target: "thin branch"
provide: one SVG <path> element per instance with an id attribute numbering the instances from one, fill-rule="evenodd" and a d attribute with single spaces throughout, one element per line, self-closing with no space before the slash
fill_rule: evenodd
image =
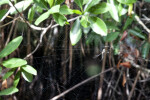
<path id="1" fill-rule="evenodd" d="M 146 68 L 142 67 L 134 62 L 134 61 L 128 58 L 124 58 L 125 61 L 130 62 L 132 66 L 136 68 L 141 70 L 142 71 L 146 72 L 146 73 L 150 74 L 150 70 Z"/>
<path id="2" fill-rule="evenodd" d="M 41 32 L 40 38 L 39 42 L 34 50 L 35 51 L 33 51 L 24 58 L 25 59 L 26 59 L 35 53 L 39 47 L 42 42 L 43 37 L 50 28 L 52 27 L 53 21 L 51 21 L 51 24 L 45 29 Z"/>
<path id="3" fill-rule="evenodd" d="M 101 75 L 100 78 L 100 80 L 98 92 L 97 100 L 101 100 L 102 96 L 102 89 L 103 83 L 104 75 Z M 105 69 L 105 66 L 107 53 L 108 47 L 108 42 L 106 42 L 105 45 L 105 51 L 103 60 L 102 65 L 102 73 Z"/>
<path id="4" fill-rule="evenodd" d="M 111 68 L 106 70 L 105 71 L 91 77 L 77 84 L 71 88 L 67 90 L 56 96 L 49 100 L 56 100 L 60 98 L 73 90 L 86 83 L 90 81 L 91 81 L 97 77 L 101 75 L 114 69 L 115 68 Z"/>
<path id="5" fill-rule="evenodd" d="M 132 12 L 132 14 L 135 14 L 135 18 L 140 25 L 150 34 L 150 29 L 145 26 L 145 25 L 135 13 L 136 12 Z"/>
<path id="6" fill-rule="evenodd" d="M 29 23 L 28 21 L 27 23 L 32 29 L 40 31 L 47 29 L 43 27 L 38 27 Z M 81 17 L 82 16 L 77 16 L 77 17 L 67 20 L 67 22 L 71 22 Z M 54 28 L 60 25 L 58 24 L 53 25 L 51 28 Z"/>
<path id="7" fill-rule="evenodd" d="M 135 80 L 130 93 L 128 99 L 129 100 L 131 100 L 132 95 L 134 91 L 137 81 L 140 75 L 141 71 L 139 70 Z"/>

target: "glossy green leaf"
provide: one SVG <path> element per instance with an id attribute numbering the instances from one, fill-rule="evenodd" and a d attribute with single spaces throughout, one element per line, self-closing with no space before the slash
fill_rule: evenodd
<path id="1" fill-rule="evenodd" d="M 9 3 L 9 0 L 0 0 L 0 5 L 7 4 Z"/>
<path id="2" fill-rule="evenodd" d="M 119 22 L 119 20 L 118 9 L 117 5 L 116 5 L 114 0 L 110 0 L 110 4 L 109 5 L 111 9 L 109 10 L 110 14 L 115 21 Z"/>
<path id="3" fill-rule="evenodd" d="M 45 0 L 33 0 L 36 5 L 37 5 L 42 8 L 44 8 L 48 10 Z M 32 1 L 32 0 L 31 0 L 31 1 Z"/>
<path id="4" fill-rule="evenodd" d="M 55 0 L 55 5 L 58 5 L 63 3 L 65 1 L 63 0 Z"/>
<path id="5" fill-rule="evenodd" d="M 2 9 L 4 10 L 0 10 L 0 21 L 2 19 L 7 12 L 9 10 L 5 9 Z"/>
<path id="6" fill-rule="evenodd" d="M 10 54 L 17 48 L 18 48 L 18 47 L 22 41 L 23 37 L 22 39 L 22 36 L 20 36 L 14 39 L 9 43 L 8 44 L 0 53 L 0 58 L 2 58 Z"/>
<path id="7" fill-rule="evenodd" d="M 147 42 L 143 44 L 142 49 L 142 57 L 145 58 L 148 56 L 150 48 L 150 44 Z"/>
<path id="8" fill-rule="evenodd" d="M 23 70 L 31 74 L 36 75 L 37 75 L 37 71 L 31 66 L 29 65 L 25 65 L 21 67 Z"/>
<path id="9" fill-rule="evenodd" d="M 17 87 L 18 83 L 19 83 L 20 79 L 21 72 L 20 71 L 18 72 L 17 73 L 15 76 L 13 84 L 14 87 Z"/>
<path id="10" fill-rule="evenodd" d="M 6 73 L 5 74 L 3 77 L 3 80 L 7 79 L 9 77 L 14 73 L 14 69 L 12 69 Z"/>
<path id="11" fill-rule="evenodd" d="M 50 10 L 47 11 L 51 14 L 56 13 L 59 13 L 60 7 L 60 5 L 55 5 L 57 6 L 53 6 Z"/>
<path id="12" fill-rule="evenodd" d="M 134 17 L 128 17 L 123 28 L 123 30 L 125 30 L 129 27 L 128 26 L 132 24 L 133 20 Z"/>
<path id="13" fill-rule="evenodd" d="M 72 9 L 68 8 L 68 6 L 66 5 L 64 5 L 60 7 L 60 13 L 65 15 L 72 14 L 73 14 L 73 13 Z"/>
<path id="14" fill-rule="evenodd" d="M 86 16 L 82 16 L 81 21 L 80 21 L 82 26 L 85 28 L 87 28 L 90 24 L 89 20 L 88 22 L 88 17 Z"/>
<path id="15" fill-rule="evenodd" d="M 134 30 L 130 29 L 128 32 L 133 35 L 143 39 L 146 39 L 145 35 L 141 33 Z"/>
<path id="16" fill-rule="evenodd" d="M 48 2 L 50 7 L 52 7 L 54 3 L 54 0 L 47 0 L 47 2 Z"/>
<path id="17" fill-rule="evenodd" d="M 107 27 L 105 23 L 103 22 L 104 21 L 97 17 L 89 17 L 89 20 L 91 24 L 90 24 L 92 29 L 95 33 L 100 34 L 102 36 L 106 36 L 107 34 Z"/>
<path id="18" fill-rule="evenodd" d="M 72 27 L 70 32 L 70 36 L 71 44 L 74 45 L 79 41 L 82 35 L 82 33 L 79 17 L 74 23 Z"/>
<path id="19" fill-rule="evenodd" d="M 127 13 L 127 9 L 123 8 L 122 5 L 123 4 L 119 4 L 118 8 L 119 14 L 119 16 L 125 15 Z"/>
<path id="20" fill-rule="evenodd" d="M 78 10 L 73 9 L 72 11 L 75 15 L 76 14 L 82 15 L 82 12 Z"/>
<path id="21" fill-rule="evenodd" d="M 32 3 L 32 0 L 21 1 L 14 5 L 15 7 L 12 6 L 9 10 L 10 14 L 15 14 L 18 13 L 16 10 L 16 8 L 19 12 L 21 12 L 27 9 L 31 4 Z M 15 7 L 17 7 L 15 8 Z"/>
<path id="22" fill-rule="evenodd" d="M 57 13 L 53 14 L 54 21 L 55 20 L 57 23 L 58 24 L 61 26 L 62 26 L 67 22 L 67 18 L 63 15 L 58 13 Z"/>
<path id="23" fill-rule="evenodd" d="M 104 2 L 101 3 L 96 5 L 90 8 L 88 11 L 93 14 L 98 14 L 107 13 L 105 12 L 109 11 L 110 8 L 108 4 Z"/>
<path id="24" fill-rule="evenodd" d="M 26 81 L 28 82 L 32 82 L 33 78 L 33 75 L 23 70 L 22 70 L 21 74 Z"/>
<path id="25" fill-rule="evenodd" d="M 87 4 L 89 1 L 90 0 L 83 0 L 83 5 Z"/>
<path id="26" fill-rule="evenodd" d="M 85 12 L 89 10 L 92 6 L 94 6 L 100 2 L 102 0 L 89 0 L 87 4 L 85 6 L 84 10 Z"/>
<path id="27" fill-rule="evenodd" d="M 110 42 L 116 39 L 118 36 L 120 32 L 113 32 L 109 33 L 106 37 L 106 41 L 109 42 Z"/>
<path id="28" fill-rule="evenodd" d="M 29 9 L 28 14 L 28 19 L 30 23 L 33 21 L 35 12 L 35 7 L 33 6 Z"/>
<path id="29" fill-rule="evenodd" d="M 85 28 L 83 28 L 83 30 L 84 34 L 88 34 L 91 28 L 89 27 Z"/>
<path id="30" fill-rule="evenodd" d="M 39 17 L 38 18 L 37 20 L 36 18 L 35 25 L 39 25 L 39 24 L 50 16 L 50 14 L 58 13 L 60 8 L 60 5 L 55 5 L 57 6 L 53 6 L 51 9 L 44 13 Z"/>
<path id="31" fill-rule="evenodd" d="M 83 0 L 74 0 L 74 1 L 80 8 L 82 11 Z"/>
<path id="32" fill-rule="evenodd" d="M 19 91 L 16 87 L 10 87 L 12 88 L 8 88 L 4 90 L 0 91 L 0 96 L 7 95 L 11 95 Z"/>
<path id="33" fill-rule="evenodd" d="M 116 0 L 119 2 L 125 4 L 132 4 L 136 2 L 138 0 Z"/>
<path id="34" fill-rule="evenodd" d="M 27 64 L 27 61 L 23 59 L 17 58 L 11 58 L 7 60 L 2 62 L 3 63 L 1 64 L 7 68 L 14 68 L 22 66 Z"/>

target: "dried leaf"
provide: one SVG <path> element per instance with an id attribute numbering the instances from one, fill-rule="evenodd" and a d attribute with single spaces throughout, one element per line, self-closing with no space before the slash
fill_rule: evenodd
<path id="1" fill-rule="evenodd" d="M 1 91 L 2 90 L 3 90 L 7 88 L 7 80 L 5 79 L 2 83 Z"/>
<path id="2" fill-rule="evenodd" d="M 136 50 L 133 52 L 136 58 L 138 58 L 140 54 L 138 49 L 134 49 Z"/>
<path id="3" fill-rule="evenodd" d="M 127 68 L 131 68 L 131 63 L 129 62 L 122 62 L 124 63 L 120 63 L 120 65 L 126 67 Z"/>
<path id="4" fill-rule="evenodd" d="M 124 31 L 124 32 L 120 40 L 120 41 L 124 40 L 127 36 L 128 32 L 127 34 L 127 31 Z"/>
<path id="5" fill-rule="evenodd" d="M 120 59 L 117 65 L 118 70 L 120 66 L 121 59 Z"/>
<path id="6" fill-rule="evenodd" d="M 123 77 L 122 86 L 125 87 L 126 81 L 126 77 L 124 72 Z"/>

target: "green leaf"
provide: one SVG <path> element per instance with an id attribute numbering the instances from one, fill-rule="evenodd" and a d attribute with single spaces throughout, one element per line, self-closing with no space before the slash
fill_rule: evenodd
<path id="1" fill-rule="evenodd" d="M 54 5 L 62 4 L 64 1 L 65 0 L 55 0 L 55 4 Z"/>
<path id="2" fill-rule="evenodd" d="M 130 29 L 128 32 L 133 35 L 143 39 L 145 40 L 146 39 L 145 35 L 141 33 L 134 30 Z"/>
<path id="3" fill-rule="evenodd" d="M 113 32 L 109 33 L 106 37 L 106 41 L 109 42 L 110 42 L 116 39 L 118 36 L 120 32 Z"/>
<path id="4" fill-rule="evenodd" d="M 99 3 L 99 1 L 102 1 L 100 0 L 89 0 L 89 1 L 85 6 L 84 10 L 85 12 L 89 10 L 91 7 Z"/>
<path id="5" fill-rule="evenodd" d="M 72 9 L 69 9 L 67 5 L 64 5 L 60 7 L 60 13 L 65 15 L 72 14 L 73 14 L 73 13 Z"/>
<path id="6" fill-rule="evenodd" d="M 85 28 L 83 28 L 83 30 L 84 34 L 88 34 L 91 28 L 89 27 Z"/>
<path id="7" fill-rule="evenodd" d="M 148 56 L 150 48 L 150 44 L 147 42 L 145 42 L 142 47 L 142 57 L 145 58 Z"/>
<path id="8" fill-rule="evenodd" d="M 6 73 L 3 77 L 3 80 L 7 79 L 9 77 L 14 73 L 14 69 L 12 69 Z"/>
<path id="9" fill-rule="evenodd" d="M 54 21 L 55 20 L 57 23 L 58 24 L 61 26 L 62 26 L 66 23 L 67 19 L 64 15 L 57 13 L 53 14 Z"/>
<path id="10" fill-rule="evenodd" d="M 123 4 L 119 4 L 118 8 L 119 14 L 119 16 L 125 15 L 127 13 L 127 9 L 123 8 L 122 5 Z"/>
<path id="11" fill-rule="evenodd" d="M 1 64 L 7 68 L 14 68 L 22 66 L 27 64 L 27 61 L 23 59 L 17 58 L 11 58 L 7 60 L 2 62 L 3 63 Z"/>
<path id="12" fill-rule="evenodd" d="M 22 41 L 23 37 L 21 36 L 18 37 L 14 39 L 9 43 L 8 44 L 0 53 L 0 58 L 2 58 L 10 54 L 17 48 L 18 48 L 18 47 Z"/>
<path id="13" fill-rule="evenodd" d="M 105 21 L 105 23 L 107 27 L 108 30 L 120 30 L 117 25 L 117 24 L 112 21 Z"/>
<path id="14" fill-rule="evenodd" d="M 125 4 L 132 4 L 136 2 L 136 0 L 116 0 L 119 2 Z"/>
<path id="15" fill-rule="evenodd" d="M 47 0 L 47 2 L 48 2 L 50 7 L 52 7 L 54 3 L 54 0 Z"/>
<path id="16" fill-rule="evenodd" d="M 83 15 L 82 14 L 82 12 L 78 10 L 75 10 L 75 9 L 71 11 L 75 14 Z"/>
<path id="17" fill-rule="evenodd" d="M 74 23 L 72 27 L 70 32 L 70 36 L 71 44 L 74 45 L 79 41 L 82 35 L 82 33 L 79 17 Z"/>
<path id="18" fill-rule="evenodd" d="M 44 0 L 33 0 L 36 5 L 37 5 L 42 8 L 44 8 L 48 10 L 46 3 Z M 32 0 L 31 0 L 31 1 L 32 1 Z"/>
<path id="19" fill-rule="evenodd" d="M 28 14 L 28 18 L 30 23 L 33 21 L 35 12 L 35 7 L 33 6 L 29 9 Z"/>
<path id="20" fill-rule="evenodd" d="M 10 87 L 12 88 L 8 88 L 4 90 L 0 91 L 0 96 L 6 95 L 10 95 L 15 93 L 19 91 L 16 87 Z"/>
<path id="21" fill-rule="evenodd" d="M 90 20 L 92 30 L 96 33 L 101 35 L 102 36 L 106 36 L 107 34 L 107 27 L 105 23 L 103 22 L 104 21 L 97 17 L 89 17 L 89 22 Z"/>
<path id="22" fill-rule="evenodd" d="M 25 65 L 21 67 L 23 70 L 31 74 L 36 75 L 37 75 L 37 71 L 31 66 L 29 65 Z"/>
<path id="23" fill-rule="evenodd" d="M 83 0 L 83 5 L 87 4 L 89 1 L 90 0 Z"/>
<path id="24" fill-rule="evenodd" d="M 21 72 L 20 71 L 18 72 L 17 73 L 15 76 L 13 84 L 14 87 L 17 87 L 18 83 L 19 83 L 20 79 Z"/>
<path id="25" fill-rule="evenodd" d="M 4 10 L 0 10 L 0 21 L 2 19 L 7 12 L 9 10 L 5 9 L 2 9 Z"/>
<path id="26" fill-rule="evenodd" d="M 83 0 L 74 0 L 74 1 L 80 8 L 82 11 Z"/>
<path id="27" fill-rule="evenodd" d="M 85 28 L 87 28 L 90 24 L 89 20 L 88 22 L 88 17 L 86 16 L 82 16 L 81 21 L 80 21 L 82 26 Z"/>
<path id="28" fill-rule="evenodd" d="M 0 0 L 0 5 L 7 4 L 9 3 L 9 0 Z"/>
<path id="29" fill-rule="evenodd" d="M 59 13 L 60 7 L 60 5 L 55 5 L 57 6 L 53 6 L 48 12 L 51 14 L 55 13 Z"/>
<path id="30" fill-rule="evenodd" d="M 23 77 L 27 82 L 32 82 L 33 78 L 33 75 L 23 70 L 22 71 L 21 73 Z"/>
<path id="31" fill-rule="evenodd" d="M 16 10 L 16 8 L 19 12 L 21 12 L 25 10 L 30 6 L 30 4 L 32 3 L 32 0 L 21 1 L 14 5 L 15 7 L 12 6 L 9 10 L 10 14 L 15 14 L 18 13 Z M 17 7 L 15 8 L 15 7 Z"/>
<path id="32" fill-rule="evenodd" d="M 105 13 L 110 10 L 110 8 L 108 4 L 104 2 L 101 3 L 96 5 L 90 8 L 88 11 L 93 14 L 100 14 Z"/>
<path id="33" fill-rule="evenodd" d="M 118 10 L 117 7 L 118 9 L 117 5 L 116 5 L 114 0 L 110 0 L 110 4 L 109 5 L 111 9 L 109 10 L 110 14 L 115 21 L 119 22 Z"/>
<path id="34" fill-rule="evenodd" d="M 58 13 L 60 8 L 60 5 L 55 5 L 57 6 L 53 6 L 51 9 L 44 13 L 39 17 L 38 18 L 37 20 L 36 18 L 35 25 L 39 25 L 39 24 L 50 16 L 50 14 Z"/>
<path id="35" fill-rule="evenodd" d="M 123 28 L 123 30 L 125 30 L 129 27 L 128 26 L 132 24 L 133 20 L 134 17 L 128 17 Z"/>

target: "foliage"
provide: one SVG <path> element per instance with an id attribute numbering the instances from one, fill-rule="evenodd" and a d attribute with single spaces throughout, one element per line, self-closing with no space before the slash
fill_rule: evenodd
<path id="1" fill-rule="evenodd" d="M 135 17 L 132 13 L 133 8 L 133 4 L 138 0 L 107 0 L 107 2 L 103 0 L 74 0 L 75 4 L 77 5 L 79 9 L 73 9 L 69 8 L 66 4 L 64 4 L 65 0 L 22 0 L 18 2 L 14 2 L 13 1 L 14 5 L 8 0 L 1 0 L 0 2 L 0 6 L 6 4 L 10 5 L 10 9 L 6 9 L 0 10 L 0 20 L 3 21 L 9 14 L 12 16 L 19 13 L 20 14 L 23 12 L 27 12 L 27 20 L 24 18 L 26 21 L 24 22 L 28 22 L 32 25 L 35 24 L 35 28 L 37 25 L 37 27 L 41 25 L 41 23 L 45 23 L 48 20 L 53 20 L 58 24 L 61 26 L 68 25 L 69 23 L 67 19 L 67 15 L 73 15 L 78 16 L 75 20 L 71 28 L 70 33 L 70 40 L 72 45 L 74 46 L 79 42 L 83 35 L 87 36 L 86 41 L 87 45 L 91 43 L 96 41 L 101 42 L 99 41 L 108 42 L 114 42 L 113 47 L 114 45 L 114 50 L 115 54 L 119 54 L 119 42 L 126 42 L 130 44 L 134 42 L 134 38 L 132 37 L 135 37 L 142 41 L 143 43 L 141 47 L 134 47 L 137 48 L 141 53 L 141 57 L 145 58 L 148 56 L 150 47 L 149 45 L 149 41 L 146 35 L 135 27 L 130 27 L 134 21 Z M 32 66 L 28 65 L 26 60 L 19 58 L 11 58 L 1 62 L 1 66 L 11 69 L 4 75 L 3 80 L 8 79 L 11 75 L 15 74 L 14 84 L 13 87 L 7 89 L 0 92 L 0 95 L 9 95 L 18 92 L 17 86 L 19 82 L 21 74 L 25 80 L 29 82 L 31 82 L 33 78 L 33 75 L 37 75 L 37 72 Z M 10 54 L 15 50 L 16 50 L 21 43 L 24 37 L 20 36 L 11 41 L 0 53 L 0 57 L 1 59 L 9 55 Z M 88 74 L 91 75 L 96 73 L 92 72 Z M 92 36 L 95 38 L 90 39 L 88 38 Z M 16 74 L 15 71 L 19 69 L 20 69 Z M 149 0 L 145 0 L 146 2 L 150 2 Z M 125 22 L 124 26 L 122 23 Z M 128 12 L 128 15 L 125 14 Z M 94 69 L 92 70 L 96 70 L 98 69 Z"/>
<path id="2" fill-rule="evenodd" d="M 21 76 L 20 75 L 20 71 L 22 74 L 23 78 L 29 82 L 31 82 L 33 78 L 33 75 L 37 75 L 37 73 L 35 69 L 31 66 L 27 65 L 27 61 L 23 59 L 19 58 L 11 58 L 2 62 L 0 62 L 0 64 L 4 67 L 9 68 L 9 71 L 3 76 L 3 80 L 6 80 L 7 79 L 16 72 L 16 70 L 20 69 L 21 67 L 21 70 L 16 73 L 14 81 L 13 86 L 4 90 L 0 91 L 0 95 L 10 95 L 14 93 L 18 92 L 17 86 L 19 82 Z M 7 56 L 17 49 L 18 47 L 21 43 L 23 39 L 23 38 L 24 37 L 20 36 L 14 39 L 9 43 L 8 44 L 0 53 L 0 57 L 1 59 Z M 0 67 L 1 69 L 3 68 L 1 67 Z"/>

